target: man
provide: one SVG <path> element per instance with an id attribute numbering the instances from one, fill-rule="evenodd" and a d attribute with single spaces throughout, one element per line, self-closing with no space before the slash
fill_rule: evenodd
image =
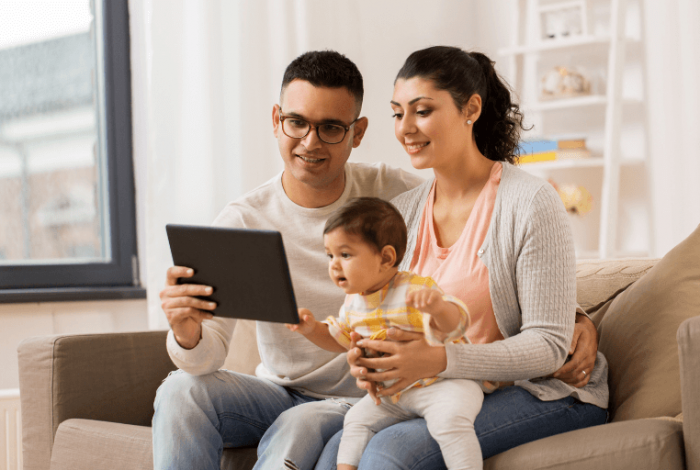
<path id="1" fill-rule="evenodd" d="M 213 317 L 214 304 L 194 297 L 210 295 L 209 287 L 176 282 L 192 275 L 188 267 L 172 267 L 168 270 L 165 289 L 161 293 L 162 305 L 171 327 L 167 342 L 168 353 L 181 370 L 170 375 L 157 393 L 153 423 L 154 463 L 156 469 L 218 469 L 223 448 L 258 445 L 257 469 L 312 468 L 328 440 L 341 429 L 346 410 L 367 392 L 356 387 L 344 355 L 327 352 L 279 324 L 257 322 L 257 338 L 262 361 L 254 377 L 222 370 L 236 320 Z M 360 145 L 369 121 L 360 115 L 363 95 L 362 75 L 351 61 L 335 51 L 307 52 L 291 62 L 284 74 L 279 104 L 272 107 L 273 128 L 284 164 L 283 173 L 225 207 L 213 224 L 224 227 L 279 230 L 283 237 L 298 305 L 318 313 L 320 318 L 336 314 L 345 294 L 329 279 L 322 235 L 327 215 L 353 197 L 373 196 L 388 200 L 420 183 L 420 177 L 380 164 L 347 163 L 352 149 Z M 595 327 L 589 325 L 575 334 L 579 349 L 589 350 L 580 356 L 595 359 Z"/>
<path id="2" fill-rule="evenodd" d="M 255 377 L 219 370 L 226 357 L 236 320 L 212 317 L 213 304 L 193 297 L 207 295 L 206 286 L 177 285 L 177 279 L 189 277 L 186 267 L 173 267 L 168 270 L 166 287 L 161 294 L 162 304 L 172 329 L 166 342 L 172 360 L 183 371 L 170 376 L 158 392 L 153 423 L 155 468 L 218 468 L 222 448 L 260 444 L 257 468 L 312 468 L 326 441 L 342 427 L 344 415 L 350 405 L 364 395 L 349 372 L 345 354 L 328 353 L 280 324 L 257 322 L 258 343 L 262 360 Z M 284 164 L 284 172 L 226 207 L 214 222 L 215 226 L 277 230 L 282 233 L 298 304 L 323 316 L 336 315 L 345 295 L 329 278 L 322 234 L 327 215 L 353 197 L 374 196 L 388 200 L 422 182 L 417 176 L 379 164 L 371 165 L 347 163 L 352 149 L 360 145 L 369 121 L 360 115 L 363 95 L 363 77 L 351 61 L 333 51 L 303 53 L 288 66 L 283 79 L 280 101 L 272 110 L 273 129 Z"/>

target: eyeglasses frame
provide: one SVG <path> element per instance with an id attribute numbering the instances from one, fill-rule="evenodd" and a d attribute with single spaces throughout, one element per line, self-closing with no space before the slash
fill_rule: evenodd
<path id="1" fill-rule="evenodd" d="M 298 116 L 288 115 L 284 115 L 281 108 L 279 108 L 279 119 L 283 134 L 290 138 L 300 140 L 308 136 L 312 129 L 315 129 L 318 139 L 326 144 L 333 145 L 343 142 L 349 130 L 360 118 L 360 116 L 346 126 L 346 125 L 333 122 L 334 123 L 313 123 Z M 304 136 L 300 137 L 293 137 L 288 135 L 285 131 L 283 121 L 288 118 L 295 119 L 306 122 L 309 126 L 309 128 Z M 338 126 L 344 129 L 345 133 L 340 141 L 331 143 L 326 141 L 320 136 L 319 127 L 321 125 L 331 125 Z"/>

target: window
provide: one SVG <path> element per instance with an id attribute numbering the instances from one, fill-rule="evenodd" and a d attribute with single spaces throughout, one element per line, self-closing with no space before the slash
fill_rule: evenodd
<path id="1" fill-rule="evenodd" d="M 0 0 L 0 94 L 0 273 L 0 302 L 145 297 L 145 291 L 139 287 L 136 263 L 135 206 L 132 156 L 128 0 L 66 0 L 49 2 L 32 0 Z"/>

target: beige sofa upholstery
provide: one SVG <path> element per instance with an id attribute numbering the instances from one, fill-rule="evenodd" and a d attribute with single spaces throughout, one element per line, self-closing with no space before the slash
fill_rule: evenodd
<path id="1" fill-rule="evenodd" d="M 531 442 L 488 459 L 484 469 L 565 469 L 608 470 L 633 469 L 700 470 L 700 229 L 660 261 L 648 259 L 582 261 L 578 263 L 578 301 L 591 315 L 599 329 L 600 347 L 610 362 L 611 403 L 611 423 Z M 129 469 L 152 469 L 152 455 L 150 423 L 155 390 L 174 367 L 165 350 L 165 332 L 38 337 L 25 340 L 19 347 L 20 382 L 23 426 L 24 470 Z M 226 365 L 229 369 L 251 373 L 259 360 L 255 344 L 253 323 L 241 322 L 234 333 L 232 352 Z M 251 469 L 256 459 L 255 448 L 225 450 L 221 467 L 227 469 Z"/>

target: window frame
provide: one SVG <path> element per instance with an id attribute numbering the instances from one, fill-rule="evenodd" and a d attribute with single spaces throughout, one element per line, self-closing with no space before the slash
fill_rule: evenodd
<path id="1" fill-rule="evenodd" d="M 132 135 L 130 46 L 128 0 L 99 0 L 102 9 L 101 30 L 103 35 L 101 40 L 104 71 L 105 144 L 106 154 L 105 163 L 108 201 L 103 210 L 108 210 L 109 224 L 109 243 L 111 247 L 111 261 L 95 263 L 16 264 L 0 266 L 0 303 L 75 300 L 102 300 L 146 297 L 146 291 L 140 283 L 137 259 L 136 217 Z"/>

